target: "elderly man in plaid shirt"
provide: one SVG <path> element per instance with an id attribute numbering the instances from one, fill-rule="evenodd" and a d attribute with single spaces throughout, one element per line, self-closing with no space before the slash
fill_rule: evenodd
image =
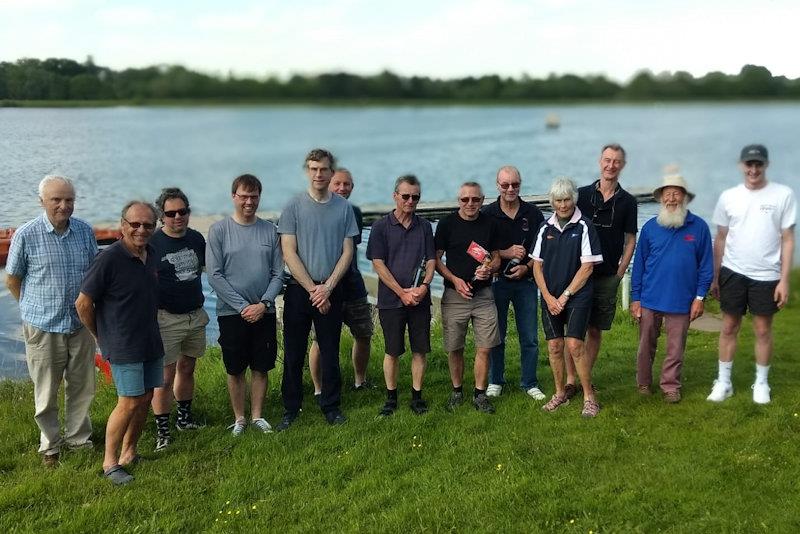
<path id="1" fill-rule="evenodd" d="M 34 384 L 35 420 L 40 430 L 40 451 L 45 466 L 54 467 L 58 464 L 60 449 L 64 441 L 69 448 L 91 447 L 91 424 L 88 414 L 95 390 L 94 354 L 95 350 L 94 338 L 79 320 L 74 303 L 78 295 L 82 278 L 97 252 L 97 246 L 91 225 L 73 217 L 75 190 L 70 180 L 57 176 L 47 176 L 39 183 L 39 195 L 44 213 L 20 227 L 13 236 L 6 268 L 7 273 L 6 284 L 12 295 L 19 300 L 29 373 Z M 65 384 L 65 434 L 63 440 L 60 433 L 58 393 L 62 378 Z"/>

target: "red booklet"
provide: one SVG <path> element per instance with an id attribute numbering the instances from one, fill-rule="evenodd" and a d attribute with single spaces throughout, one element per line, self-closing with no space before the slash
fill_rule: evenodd
<path id="1" fill-rule="evenodd" d="M 468 247 L 467 253 L 477 261 L 483 263 L 489 258 L 490 254 L 488 251 L 478 244 L 476 242 L 472 241 Z"/>

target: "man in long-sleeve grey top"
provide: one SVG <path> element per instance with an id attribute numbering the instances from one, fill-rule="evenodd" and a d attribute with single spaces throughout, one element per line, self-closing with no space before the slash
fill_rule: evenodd
<path id="1" fill-rule="evenodd" d="M 227 383 L 235 420 L 231 427 L 233 436 L 242 435 L 247 424 L 244 412 L 247 368 L 251 368 L 251 413 L 252 425 L 261 432 L 271 432 L 271 427 L 261 413 L 268 382 L 268 371 L 274 368 L 277 354 L 275 300 L 283 285 L 283 259 L 275 225 L 256 216 L 262 189 L 260 181 L 254 176 L 246 174 L 236 178 L 231 186 L 234 215 L 212 224 L 208 236 L 206 264 L 210 284 L 217 294 L 217 314 L 220 334 L 219 341 L 228 378 Z"/>

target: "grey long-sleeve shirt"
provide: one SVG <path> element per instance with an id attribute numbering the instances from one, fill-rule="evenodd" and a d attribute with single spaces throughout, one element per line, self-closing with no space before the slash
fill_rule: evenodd
<path id="1" fill-rule="evenodd" d="M 217 294 L 216 312 L 218 316 L 237 315 L 248 305 L 263 302 L 270 304 L 268 312 L 275 313 L 274 302 L 283 285 L 284 262 L 275 224 L 258 218 L 253 225 L 241 225 L 234 221 L 231 216 L 213 224 L 209 230 L 206 254 L 206 267 L 210 285 Z"/>

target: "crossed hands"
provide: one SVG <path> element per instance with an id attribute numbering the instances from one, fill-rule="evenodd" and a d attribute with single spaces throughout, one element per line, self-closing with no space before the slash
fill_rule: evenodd
<path id="1" fill-rule="evenodd" d="M 330 311 L 331 305 L 329 300 L 332 290 L 328 288 L 325 284 L 314 285 L 314 287 L 309 293 L 309 297 L 312 304 L 314 306 L 318 309 L 321 314 L 326 314 Z"/>

